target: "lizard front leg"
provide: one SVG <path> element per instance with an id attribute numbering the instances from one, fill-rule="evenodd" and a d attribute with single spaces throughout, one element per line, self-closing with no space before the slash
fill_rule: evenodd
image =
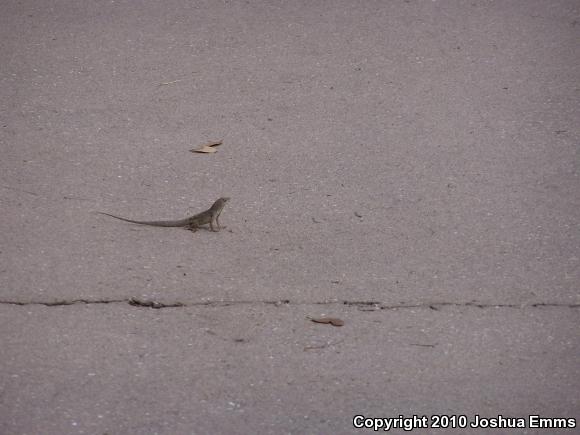
<path id="1" fill-rule="evenodd" d="M 219 218 L 221 214 L 221 209 L 219 213 L 217 213 L 216 218 L 215 218 L 218 229 L 219 230 L 224 229 L 227 227 L 225 226 L 221 226 L 219 222 Z"/>
<path id="2" fill-rule="evenodd" d="M 212 215 L 212 219 L 210 222 L 210 227 L 212 231 L 218 232 L 222 229 L 227 227 L 223 226 L 221 226 L 219 222 L 219 212 L 217 215 L 213 216 Z M 216 230 L 214 230 L 213 222 L 215 221 L 216 228 L 218 229 Z"/>

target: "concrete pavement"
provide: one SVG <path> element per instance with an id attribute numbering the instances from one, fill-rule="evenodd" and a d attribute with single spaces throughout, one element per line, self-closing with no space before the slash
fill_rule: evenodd
<path id="1" fill-rule="evenodd" d="M 580 7 L 576 1 L 217 2 L 203 1 L 76 2 L 59 0 L 50 3 L 5 1 L 0 16 L 1 55 L 0 264 L 1 375 L 0 430 L 2 434 L 70 434 L 373 433 L 353 426 L 354 415 L 383 419 L 426 415 L 430 427 L 416 427 L 409 433 L 578 433 L 580 374 L 580 306 L 579 65 Z M 228 228 L 218 233 L 135 226 L 92 213 L 99 210 L 137 219 L 177 219 L 205 209 L 219 196 L 231 196 L 220 220 Z M 433 428 L 438 416 L 447 416 L 460 425 L 500 415 L 526 427 L 494 429 L 489 427 Z M 224 142 L 213 155 L 191 154 L 188 149 L 218 138 Z M 313 323 L 307 318 L 325 315 L 344 319 L 343 327 Z M 544 425 L 577 426 L 557 430 L 535 426 Z"/>

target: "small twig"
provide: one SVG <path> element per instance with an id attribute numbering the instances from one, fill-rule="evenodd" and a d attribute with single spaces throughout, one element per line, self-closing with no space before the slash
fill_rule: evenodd
<path id="1" fill-rule="evenodd" d="M 69 196 L 63 196 L 63 199 L 68 200 L 77 200 L 84 201 L 88 201 L 91 199 L 81 197 Z"/>
<path id="2" fill-rule="evenodd" d="M 425 344 L 413 343 L 409 343 L 409 345 L 413 346 L 424 347 L 428 347 L 432 348 L 436 346 L 436 344 Z"/>
<path id="3" fill-rule="evenodd" d="M 163 86 L 173 84 L 178 82 L 183 81 L 183 79 L 179 79 L 177 80 L 166 82 L 162 82 L 158 85 L 160 86 Z"/>

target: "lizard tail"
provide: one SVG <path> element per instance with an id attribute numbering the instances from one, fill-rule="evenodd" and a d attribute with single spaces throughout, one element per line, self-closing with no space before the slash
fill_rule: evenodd
<path id="1" fill-rule="evenodd" d="M 136 224 L 153 226 L 164 227 L 180 227 L 185 226 L 189 223 L 187 219 L 183 220 L 173 221 L 141 221 L 133 220 L 113 215 L 108 213 L 102 212 L 96 212 L 119 220 L 127 222 Z"/>

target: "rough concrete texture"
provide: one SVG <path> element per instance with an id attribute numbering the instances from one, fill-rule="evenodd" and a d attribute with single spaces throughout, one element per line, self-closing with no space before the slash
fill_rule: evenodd
<path id="1" fill-rule="evenodd" d="M 0 434 L 322 434 L 375 433 L 353 427 L 354 415 L 382 418 L 443 415 L 523 418 L 526 426 L 509 433 L 580 433 L 580 2 L 571 0 L 459 1 L 133 1 L 3 1 L 0 16 L 0 204 Z M 137 226 L 92 213 L 99 210 L 135 219 L 178 219 L 205 209 L 219 196 L 231 196 L 220 221 L 228 228 L 218 233 Z M 431 427 L 404 433 L 508 433 L 507 429 Z M 528 415 L 565 418 L 569 429 L 532 428 Z M 216 138 L 224 141 L 213 155 L 192 154 L 188 150 Z M 312 323 L 308 318 L 325 315 L 344 319 L 344 327 Z"/>

